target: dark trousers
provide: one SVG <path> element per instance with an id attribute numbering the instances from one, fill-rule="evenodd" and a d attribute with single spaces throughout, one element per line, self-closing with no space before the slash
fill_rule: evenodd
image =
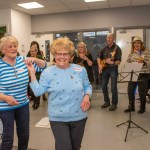
<path id="1" fill-rule="evenodd" d="M 18 150 L 27 150 L 29 138 L 29 105 L 24 105 L 26 106 L 20 107 L 20 108 L 7 111 L 1 111 L 0 114 L 0 118 L 2 122 L 3 126 L 2 140 L 2 144 L 1 145 L 0 150 L 12 150 L 13 145 L 14 133 L 14 121 L 16 121 L 16 127 L 18 139 Z"/>
<path id="2" fill-rule="evenodd" d="M 138 82 L 129 82 L 128 87 L 128 94 L 129 102 L 132 108 L 134 108 L 135 96 L 134 92 L 137 84 L 138 84 L 138 89 L 141 103 L 140 104 L 140 108 L 145 110 L 146 100 L 146 96 L 148 88 L 148 81 L 150 77 L 150 74 L 142 73 L 140 73 L 138 78 Z"/>
<path id="3" fill-rule="evenodd" d="M 80 150 L 81 146 L 81 144 L 84 132 L 86 122 L 87 118 L 79 121 L 69 122 L 62 122 L 50 121 L 51 126 L 52 130 L 55 140 L 55 150 Z"/>
<path id="4" fill-rule="evenodd" d="M 113 105 L 117 105 L 118 103 L 118 94 L 117 83 L 118 71 L 118 67 L 116 66 L 110 66 L 108 67 L 102 71 L 102 89 L 104 97 L 104 101 L 110 103 L 110 100 L 108 90 L 108 86 L 109 80 L 111 77 L 111 83 L 112 99 L 112 103 Z"/>
<path id="5" fill-rule="evenodd" d="M 28 93 L 31 97 L 32 102 L 33 100 L 33 105 L 35 105 L 39 106 L 40 104 L 40 96 L 36 97 L 33 92 L 30 86 L 28 88 Z"/>
<path id="6" fill-rule="evenodd" d="M 99 75 L 98 68 L 98 66 L 96 65 L 94 66 L 92 66 L 94 76 L 96 84 L 100 84 L 101 82 L 101 75 Z"/>

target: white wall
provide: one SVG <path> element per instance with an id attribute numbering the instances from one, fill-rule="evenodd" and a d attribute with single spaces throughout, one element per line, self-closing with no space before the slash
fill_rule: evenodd
<path id="1" fill-rule="evenodd" d="M 17 38 L 19 42 L 19 46 L 18 50 L 21 56 L 22 55 L 26 56 L 26 55 L 30 47 L 31 39 L 31 16 L 11 9 L 11 15 L 12 35 L 13 35 Z"/>
<path id="2" fill-rule="evenodd" d="M 149 18 L 150 10 L 150 5 L 146 6 L 127 7 L 117 8 L 113 8 L 97 10 L 85 11 L 76 12 L 62 13 L 53 14 L 41 15 L 32 16 L 32 33 L 40 33 L 40 32 L 44 33 L 48 32 L 61 31 L 78 30 L 106 28 L 113 27 L 120 27 L 133 26 L 137 26 L 150 25 L 150 16 Z"/>
<path id="3" fill-rule="evenodd" d="M 0 26 L 4 26 L 3 25 L 7 27 L 7 32 L 10 33 L 11 33 L 11 10 L 9 9 L 0 9 Z"/>

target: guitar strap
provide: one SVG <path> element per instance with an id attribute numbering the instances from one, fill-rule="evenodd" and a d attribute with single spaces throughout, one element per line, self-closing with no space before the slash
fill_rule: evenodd
<path id="1" fill-rule="evenodd" d="M 116 45 L 113 51 L 115 54 L 116 52 L 116 50 L 118 46 Z"/>
<path id="2" fill-rule="evenodd" d="M 114 52 L 116 52 L 116 50 L 118 46 L 116 45 L 113 51 Z"/>
<path id="3" fill-rule="evenodd" d="M 112 52 L 115 52 L 115 54 L 118 46 L 116 45 L 113 50 Z M 107 50 L 105 48 L 105 57 L 107 57 Z"/>

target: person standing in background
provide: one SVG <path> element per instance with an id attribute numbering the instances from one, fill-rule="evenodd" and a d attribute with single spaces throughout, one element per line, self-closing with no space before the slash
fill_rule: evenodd
<path id="1" fill-rule="evenodd" d="M 36 97 L 35 96 L 31 88 L 29 86 L 29 92 L 30 94 L 29 95 L 31 96 L 30 100 L 33 101 L 33 106 L 32 104 L 33 110 L 35 110 L 39 107 L 40 103 L 40 96 Z M 38 52 L 38 51 L 34 45 L 30 48 L 30 57 L 37 58 L 43 60 L 42 56 L 37 54 Z M 36 72 L 36 77 L 38 81 L 40 78 L 41 72 Z"/>
<path id="2" fill-rule="evenodd" d="M 30 85 L 35 95 L 38 96 L 42 95 L 43 93 L 47 91 L 49 96 L 48 97 L 48 114 L 52 131 L 55 139 L 55 150 L 80 150 L 86 122 L 87 120 L 87 111 L 91 105 L 89 100 L 92 93 L 92 88 L 89 81 L 86 70 L 85 68 L 75 64 L 69 63 L 71 57 L 74 52 L 74 44 L 67 38 L 59 38 L 54 40 L 50 48 L 51 52 L 55 59 L 55 64 L 49 67 L 42 73 L 40 78 L 39 83 L 37 82 L 34 69 L 31 63 L 27 65 L 31 76 L 31 81 Z"/>
<path id="3" fill-rule="evenodd" d="M 40 50 L 40 47 L 38 42 L 36 41 L 32 41 L 30 45 L 30 49 L 31 47 L 35 47 L 35 48 L 37 52 L 37 55 L 40 56 L 42 56 L 43 60 L 46 60 L 44 56 L 43 51 Z M 46 95 L 45 94 L 44 92 L 43 96 L 42 96 L 44 101 L 48 100 L 47 99 Z M 27 57 L 31 57 L 30 50 L 29 51 L 27 55 Z"/>
<path id="4" fill-rule="evenodd" d="M 127 113 L 131 111 L 135 111 L 135 90 L 137 85 L 138 85 L 138 89 L 140 98 L 140 109 L 138 110 L 138 114 L 141 114 L 145 112 L 146 99 L 146 95 L 148 91 L 148 82 L 150 78 L 150 71 L 149 73 L 150 67 L 150 50 L 145 49 L 145 47 L 140 37 L 135 37 L 133 41 L 132 42 L 132 48 L 131 52 L 128 57 L 127 62 L 130 63 L 136 62 L 141 63 L 143 63 L 143 66 L 141 71 L 143 71 L 144 72 L 139 74 L 137 82 L 133 81 L 135 82 L 130 81 L 128 84 L 128 94 L 129 102 L 131 109 L 129 108 L 125 109 L 124 112 Z"/>
<path id="5" fill-rule="evenodd" d="M 41 54 L 39 43 L 35 41 L 32 41 L 30 45 L 30 49 L 32 46 L 36 46 L 35 47 L 37 50 L 37 54 L 42 56 L 42 52 Z M 30 50 L 27 55 L 27 57 L 30 57 Z"/>
<path id="6" fill-rule="evenodd" d="M 104 103 L 101 107 L 102 109 L 111 106 L 110 107 L 109 110 L 109 111 L 113 111 L 117 109 L 118 99 L 117 79 L 118 75 L 118 65 L 120 64 L 121 60 L 122 53 L 120 48 L 119 46 L 115 44 L 114 39 L 114 34 L 110 33 L 109 33 L 106 38 L 107 45 L 100 53 L 98 60 L 99 72 L 102 73 L 102 89 L 104 97 Z M 111 82 L 112 100 L 112 105 L 110 106 L 110 101 L 108 90 L 108 86 L 109 80 L 111 77 Z"/>
<path id="7" fill-rule="evenodd" d="M 74 57 L 72 62 L 74 63 L 85 67 L 87 71 L 88 75 L 88 76 L 90 83 L 93 83 L 94 81 L 94 77 L 92 67 L 93 63 L 93 59 L 91 54 L 89 52 L 86 47 L 86 44 L 84 42 L 80 42 L 77 46 L 77 51 Z"/>

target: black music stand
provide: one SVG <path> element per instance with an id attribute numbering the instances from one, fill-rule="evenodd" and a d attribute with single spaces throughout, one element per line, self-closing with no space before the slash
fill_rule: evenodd
<path id="1" fill-rule="evenodd" d="M 120 125 L 127 124 L 128 122 L 128 127 L 127 128 L 125 137 L 124 141 L 126 142 L 129 129 L 132 128 L 139 128 L 145 132 L 148 133 L 148 131 L 147 131 L 135 123 L 131 120 L 131 106 L 129 101 L 129 108 L 130 110 L 129 115 L 129 119 L 127 121 L 117 125 L 117 127 L 122 126 Z M 127 76 L 130 75 L 132 75 L 130 77 L 130 81 L 127 82 L 131 82 L 133 77 L 133 73 L 134 74 L 138 76 L 139 75 L 135 74 L 136 73 L 132 70 L 130 73 L 128 72 Z M 134 127 L 132 126 L 131 125 L 131 124 L 136 125 Z M 127 77 L 122 77 L 125 78 Z M 126 71 L 126 73 L 127 73 L 127 72 Z M 126 81 L 125 80 L 125 82 L 126 82 Z"/>

